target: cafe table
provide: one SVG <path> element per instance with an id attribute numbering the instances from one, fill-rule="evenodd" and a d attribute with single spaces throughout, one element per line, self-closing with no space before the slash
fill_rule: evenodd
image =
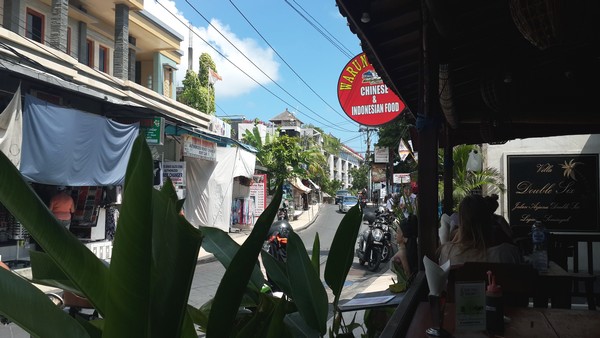
<path id="1" fill-rule="evenodd" d="M 455 325 L 455 307 L 453 303 L 447 303 L 444 310 L 443 328 L 454 337 L 541 337 L 545 338 L 558 337 L 600 337 L 600 312 L 587 310 L 579 310 L 548 308 L 505 308 L 505 333 L 501 336 L 496 336 L 483 331 L 457 331 Z M 407 332 L 406 337 L 428 337 L 425 330 L 432 326 L 430 307 L 428 302 L 421 302 L 417 308 Z"/>

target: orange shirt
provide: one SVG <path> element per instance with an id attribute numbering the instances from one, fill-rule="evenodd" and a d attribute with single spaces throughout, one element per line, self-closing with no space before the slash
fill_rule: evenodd
<path id="1" fill-rule="evenodd" d="M 64 192 L 62 192 L 52 197 L 49 209 L 53 212 L 57 219 L 62 220 L 71 220 L 71 214 L 75 212 L 74 202 L 71 196 Z"/>

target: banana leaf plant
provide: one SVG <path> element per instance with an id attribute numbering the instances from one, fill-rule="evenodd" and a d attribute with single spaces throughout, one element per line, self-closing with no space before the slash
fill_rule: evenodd
<path id="1" fill-rule="evenodd" d="M 179 213 L 183 202 L 178 200 L 172 184 L 165 184 L 161 191 L 153 189 L 152 156 L 143 136 L 139 136 L 134 143 L 126 172 L 123 198 L 117 232 L 115 236 L 111 261 L 109 266 L 99 259 L 74 236 L 60 224 L 4 154 L 0 153 L 0 201 L 19 221 L 45 252 L 41 253 L 32 252 L 32 271 L 36 282 L 71 290 L 87 298 L 102 317 L 93 325 L 72 317 L 57 307 L 30 282 L 7 271 L 0 271 L 0 314 L 21 327 L 35 337 L 159 337 L 197 337 L 187 303 L 202 236 L 201 232 L 186 221 Z"/>
<path id="2" fill-rule="evenodd" d="M 324 285 L 319 276 L 319 239 L 317 234 L 313 243 L 312 257 L 308 256 L 305 245 L 297 234 L 292 232 L 288 238 L 287 255 L 287 263 L 280 262 L 263 250 L 261 250 L 269 228 L 273 221 L 281 198 L 280 186 L 275 197 L 258 220 L 249 236 L 241 246 L 220 230 L 203 231 L 205 238 L 202 244 L 205 250 L 212 253 L 227 268 L 214 298 L 195 311 L 194 316 L 196 324 L 210 337 L 316 337 L 325 335 L 329 303 Z M 342 289 L 353 260 L 355 244 L 362 218 L 362 213 L 359 207 L 355 206 L 345 216 L 339 224 L 328 255 L 324 273 L 325 281 L 335 295 L 332 303 L 335 317 L 340 318 L 337 307 Z M 259 251 L 265 269 L 271 280 L 284 292 L 284 297 L 278 298 L 261 292 L 256 286 L 251 269 L 255 269 Z M 329 330 L 329 336 L 350 331 L 359 324 L 352 323 L 343 326 L 338 318 Z M 241 301 L 245 295 L 252 299 L 259 299 L 258 303 L 253 307 Z"/>

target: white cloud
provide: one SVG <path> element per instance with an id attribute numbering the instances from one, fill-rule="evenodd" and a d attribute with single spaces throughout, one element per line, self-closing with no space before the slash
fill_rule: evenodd
<path id="1" fill-rule="evenodd" d="M 268 47 L 261 47 L 257 41 L 251 38 L 237 36 L 228 26 L 213 18 L 210 25 L 193 27 L 192 42 L 193 52 L 192 65 L 193 71 L 198 71 L 198 62 L 200 54 L 204 52 L 209 53 L 215 63 L 218 73 L 224 79 L 214 84 L 217 98 L 235 97 L 246 94 L 259 87 L 249 76 L 265 86 L 272 81 L 260 71 L 257 66 L 273 80 L 278 81 L 280 77 L 279 68 L 280 64 L 275 60 L 276 56 L 273 50 Z M 188 51 L 190 34 L 189 29 L 189 20 L 185 18 L 182 12 L 177 9 L 174 1 L 159 0 L 159 4 L 153 1 L 146 1 L 144 5 L 145 10 L 161 20 L 184 37 L 180 47 L 184 54 L 182 58 L 176 76 L 176 85 L 180 85 L 188 68 Z M 174 18 L 174 13 L 178 19 Z M 247 56 L 242 55 L 240 51 Z"/>

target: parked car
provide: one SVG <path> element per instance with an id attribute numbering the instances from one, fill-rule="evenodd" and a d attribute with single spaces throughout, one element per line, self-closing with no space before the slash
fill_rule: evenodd
<path id="1" fill-rule="evenodd" d="M 358 203 L 358 197 L 356 196 L 344 196 L 342 199 L 341 203 L 339 205 L 339 211 L 344 213 L 348 211 L 354 206 Z"/>
<path id="2" fill-rule="evenodd" d="M 340 204 L 343 198 L 343 197 L 347 196 L 351 196 L 351 193 L 347 190 L 338 190 L 336 193 L 335 200 L 335 204 Z"/>

